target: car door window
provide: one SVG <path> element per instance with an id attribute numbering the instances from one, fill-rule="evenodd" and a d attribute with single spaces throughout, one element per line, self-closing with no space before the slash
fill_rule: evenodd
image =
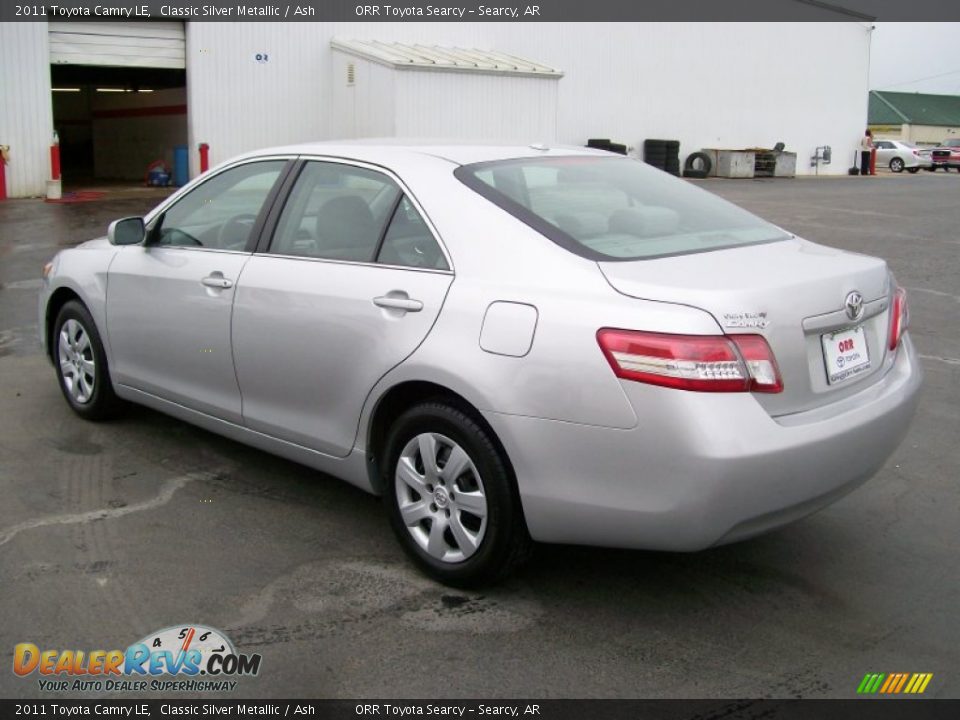
<path id="1" fill-rule="evenodd" d="M 378 263 L 398 266 L 430 268 L 447 270 L 449 267 L 437 242 L 420 214 L 405 195 L 398 204 L 394 212 L 377 259 Z"/>
<path id="2" fill-rule="evenodd" d="M 245 250 L 255 222 L 267 197 L 280 175 L 286 160 L 274 160 L 249 163 L 221 172 L 185 195 L 164 211 L 150 227 L 151 245 L 201 248 L 225 250 Z"/>
<path id="3" fill-rule="evenodd" d="M 351 165 L 314 161 L 305 165 L 281 214 L 270 250 L 276 254 L 349 261 L 372 262 L 385 227 L 401 193 L 400 189 L 392 179 L 382 173 Z"/>

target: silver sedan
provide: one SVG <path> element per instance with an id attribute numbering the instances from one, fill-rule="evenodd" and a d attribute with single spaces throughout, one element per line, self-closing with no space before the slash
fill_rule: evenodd
<path id="1" fill-rule="evenodd" d="M 876 165 L 880 167 L 888 167 L 892 172 L 899 173 L 906 169 L 909 173 L 914 174 L 922 168 L 929 168 L 933 166 L 930 151 L 910 143 L 890 140 L 878 140 L 873 143 L 877 153 Z"/>
<path id="2" fill-rule="evenodd" d="M 41 334 L 65 399 L 81 417 L 99 421 L 129 400 L 323 471 L 382 496 L 389 521 L 406 552 L 427 574 L 455 586 L 492 582 L 527 558 L 533 541 L 689 551 L 748 538 L 808 515 L 854 489 L 877 471 L 902 440 L 914 411 L 922 374 L 909 336 L 906 296 L 882 260 L 807 242 L 688 183 L 637 161 L 593 150 L 534 147 L 412 147 L 314 144 L 247 154 L 204 174 L 145 216 L 115 221 L 106 236 L 61 252 L 45 268 L 39 304 Z"/>

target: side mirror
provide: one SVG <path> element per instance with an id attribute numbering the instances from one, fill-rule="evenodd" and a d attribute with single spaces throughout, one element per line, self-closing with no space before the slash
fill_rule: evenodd
<path id="1" fill-rule="evenodd" d="M 110 243 L 118 246 L 133 245 L 139 244 L 143 242 L 145 237 L 145 225 L 142 217 L 127 217 L 112 222 L 108 228 L 108 239 Z"/>

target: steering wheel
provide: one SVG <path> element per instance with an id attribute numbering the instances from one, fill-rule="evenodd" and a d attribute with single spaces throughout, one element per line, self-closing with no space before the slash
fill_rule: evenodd
<path id="1" fill-rule="evenodd" d="M 225 249 L 233 249 L 242 248 L 246 243 L 249 238 L 250 233 L 256 220 L 256 215 L 248 213 L 244 213 L 232 217 L 222 224 L 218 232 L 217 237 L 217 247 Z"/>

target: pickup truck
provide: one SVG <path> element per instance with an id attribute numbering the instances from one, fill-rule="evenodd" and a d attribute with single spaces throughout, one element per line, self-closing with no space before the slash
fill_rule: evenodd
<path id="1" fill-rule="evenodd" d="M 941 145 L 931 150 L 931 158 L 933 165 L 929 168 L 932 172 L 941 167 L 947 172 L 951 167 L 960 171 L 960 138 L 951 138 L 943 141 Z"/>

